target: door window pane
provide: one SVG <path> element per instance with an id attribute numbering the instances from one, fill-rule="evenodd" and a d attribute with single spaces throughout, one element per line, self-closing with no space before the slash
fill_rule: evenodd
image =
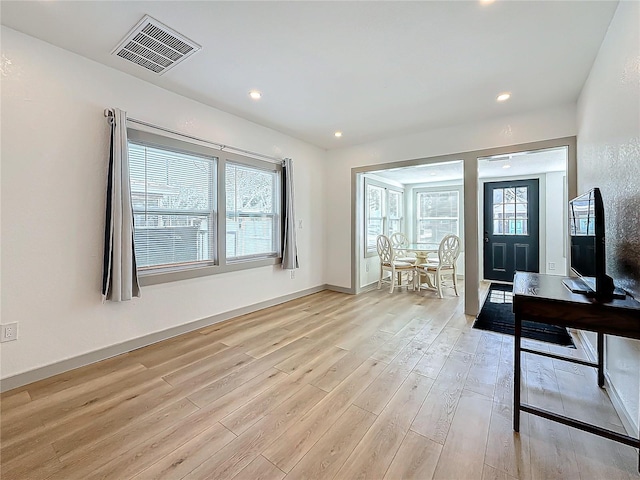
<path id="1" fill-rule="evenodd" d="M 513 187 L 493 190 L 493 235 L 528 235 L 528 187 Z"/>
<path id="2" fill-rule="evenodd" d="M 519 203 L 527 203 L 528 201 L 528 187 L 518 187 L 516 190 L 516 201 Z"/>

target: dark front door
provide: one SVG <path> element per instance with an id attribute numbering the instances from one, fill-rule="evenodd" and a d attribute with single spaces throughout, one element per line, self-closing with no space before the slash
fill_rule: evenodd
<path id="1" fill-rule="evenodd" d="M 484 183 L 484 278 L 488 280 L 513 281 L 515 271 L 539 272 L 539 183 L 537 179 Z"/>

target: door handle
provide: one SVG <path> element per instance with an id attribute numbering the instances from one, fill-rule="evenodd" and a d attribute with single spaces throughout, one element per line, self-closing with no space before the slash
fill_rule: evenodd
<path id="1" fill-rule="evenodd" d="M 484 242 L 487 243 L 489 243 L 488 233 L 486 231 L 484 237 Z"/>

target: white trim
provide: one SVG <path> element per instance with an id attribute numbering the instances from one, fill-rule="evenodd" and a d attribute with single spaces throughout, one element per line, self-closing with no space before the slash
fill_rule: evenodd
<path id="1" fill-rule="evenodd" d="M 624 405 L 624 403 L 611 380 L 605 365 L 605 391 L 609 397 L 615 410 L 619 417 L 628 436 L 637 436 L 639 431 L 639 427 L 627 410 Z M 596 362 L 598 357 L 595 349 L 587 337 L 582 330 L 574 330 L 578 335 L 591 361 Z"/>
<path id="2" fill-rule="evenodd" d="M 193 331 L 230 319 L 322 291 L 339 287 L 330 288 L 327 284 L 315 287 L 282 296 L 191 322 L 120 343 L 35 369 L 8 377 L 0 380 L 0 393 L 40 380 L 132 351 L 139 348 L 163 341 L 176 336 Z"/>
<path id="3" fill-rule="evenodd" d="M 343 293 L 352 295 L 356 294 L 353 292 L 351 288 L 337 286 L 335 285 L 331 285 L 327 284 L 326 287 L 327 290 L 334 291 L 339 293 Z"/>

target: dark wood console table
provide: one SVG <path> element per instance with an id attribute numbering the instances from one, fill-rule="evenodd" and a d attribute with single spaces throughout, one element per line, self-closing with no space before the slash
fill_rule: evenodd
<path id="1" fill-rule="evenodd" d="M 513 427 L 516 433 L 519 429 L 521 411 L 539 416 L 613 440 L 635 447 L 640 449 L 640 439 L 625 435 L 520 402 L 521 367 L 521 353 L 525 352 L 598 368 L 598 385 L 604 387 L 604 335 L 613 335 L 640 340 L 640 303 L 629 297 L 625 299 L 616 299 L 606 302 L 599 302 L 584 295 L 573 293 L 562 284 L 563 277 L 524 272 L 517 272 L 514 279 L 513 294 L 513 309 L 515 316 L 514 397 L 514 410 Z M 560 326 L 597 332 L 598 362 L 591 362 L 521 347 L 522 319 Z"/>

